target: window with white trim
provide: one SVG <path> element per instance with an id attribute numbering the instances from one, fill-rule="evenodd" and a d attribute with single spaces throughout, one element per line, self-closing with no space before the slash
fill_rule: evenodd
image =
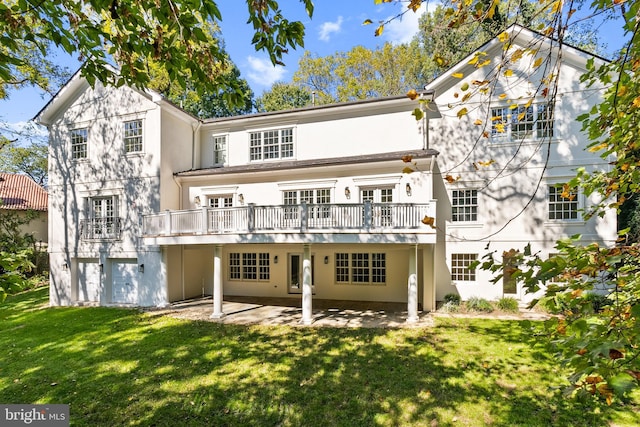
<path id="1" fill-rule="evenodd" d="M 118 216 L 118 196 L 114 195 L 108 196 L 99 196 L 86 198 L 86 207 L 85 220 L 81 221 L 82 235 L 84 239 L 119 239 L 120 235 L 120 219 Z"/>
<path id="2" fill-rule="evenodd" d="M 229 254 L 229 279 L 232 280 L 259 281 L 266 281 L 270 280 L 270 257 L 269 253 L 240 253 L 234 252 Z"/>
<path id="3" fill-rule="evenodd" d="M 335 277 L 337 283 L 366 284 L 379 285 L 386 283 L 386 253 L 335 253 Z"/>
<path id="4" fill-rule="evenodd" d="M 142 122 L 141 118 L 136 120 L 126 121 L 123 123 L 124 129 L 123 138 L 125 150 L 126 153 L 130 153 L 141 152 L 143 148 L 143 131 Z"/>
<path id="5" fill-rule="evenodd" d="M 475 268 L 470 268 L 471 264 L 477 260 L 478 256 L 477 254 L 452 254 L 451 263 L 451 277 L 453 281 L 476 281 L 476 272 Z"/>
<path id="6" fill-rule="evenodd" d="M 325 219 L 330 218 L 331 188 L 319 188 L 315 189 L 287 190 L 282 192 L 284 205 L 296 206 L 297 207 L 285 208 L 285 218 L 290 219 L 297 218 L 298 211 L 297 206 L 304 202 L 310 205 L 308 215 L 308 219 L 312 220 Z"/>
<path id="7" fill-rule="evenodd" d="M 214 208 L 224 208 L 233 206 L 233 195 L 217 195 L 215 196 L 210 196 L 207 198 L 208 202 L 208 206 Z"/>
<path id="8" fill-rule="evenodd" d="M 578 189 L 574 187 L 570 187 L 566 184 L 554 184 L 548 186 L 548 220 L 579 220 L 579 214 Z"/>
<path id="9" fill-rule="evenodd" d="M 553 107 L 551 103 L 542 103 L 538 104 L 529 104 L 493 107 L 491 109 L 491 136 L 493 141 L 514 141 L 526 139 L 538 139 L 553 136 L 554 129 L 553 116 Z"/>
<path id="10" fill-rule="evenodd" d="M 87 158 L 88 128 L 79 128 L 71 130 L 70 134 L 71 144 L 71 149 L 72 159 L 83 159 Z"/>
<path id="11" fill-rule="evenodd" d="M 213 141 L 213 163 L 216 165 L 225 165 L 227 158 L 227 135 L 215 135 L 212 137 Z"/>
<path id="12" fill-rule="evenodd" d="M 250 132 L 250 161 L 285 159 L 294 157 L 293 128 L 284 128 L 282 129 L 276 129 L 254 132 Z"/>
<path id="13" fill-rule="evenodd" d="M 451 199 L 452 211 L 452 222 L 470 222 L 477 221 L 478 217 L 478 191 L 475 189 L 461 189 L 459 190 L 453 190 Z"/>

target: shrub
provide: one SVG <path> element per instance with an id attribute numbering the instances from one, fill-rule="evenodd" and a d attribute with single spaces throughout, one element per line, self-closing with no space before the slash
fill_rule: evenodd
<path id="1" fill-rule="evenodd" d="M 461 299 L 459 295 L 453 293 L 449 293 L 444 296 L 444 302 L 445 304 L 450 303 L 456 305 L 456 306 L 460 304 Z"/>
<path id="2" fill-rule="evenodd" d="M 452 301 L 447 301 L 440 307 L 439 311 L 446 313 L 454 313 L 458 312 L 460 308 L 458 304 Z"/>
<path id="3" fill-rule="evenodd" d="M 519 303 L 515 298 L 511 297 L 503 297 L 498 300 L 496 304 L 497 308 L 502 311 L 515 313 L 519 311 Z"/>
<path id="4" fill-rule="evenodd" d="M 493 307 L 490 302 L 483 298 L 475 297 L 470 297 L 466 302 L 466 307 L 469 311 L 484 312 L 488 313 L 493 311 Z"/>

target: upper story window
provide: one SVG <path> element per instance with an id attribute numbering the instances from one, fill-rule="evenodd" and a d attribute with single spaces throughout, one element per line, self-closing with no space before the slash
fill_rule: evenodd
<path id="1" fill-rule="evenodd" d="M 552 104 L 547 103 L 539 104 L 495 107 L 491 108 L 491 136 L 493 140 L 497 140 L 514 141 L 526 139 L 539 139 L 553 136 L 553 109 Z"/>
<path id="2" fill-rule="evenodd" d="M 475 189 L 463 189 L 461 190 L 453 190 L 451 199 L 452 209 L 452 222 L 470 222 L 477 221 L 478 217 L 478 191 Z"/>
<path id="3" fill-rule="evenodd" d="M 213 164 L 218 165 L 222 165 L 226 163 L 227 157 L 227 135 L 213 135 Z"/>
<path id="4" fill-rule="evenodd" d="M 294 158 L 293 128 L 286 128 L 282 129 L 275 129 L 250 133 L 250 161 Z"/>
<path id="5" fill-rule="evenodd" d="M 579 220 L 579 212 L 578 189 L 574 187 L 571 187 L 566 184 L 554 184 L 548 186 L 548 220 Z"/>
<path id="6" fill-rule="evenodd" d="M 71 149 L 72 159 L 83 159 L 87 158 L 88 128 L 72 129 L 71 132 Z"/>
<path id="7" fill-rule="evenodd" d="M 143 133 L 142 120 L 138 119 L 139 120 L 125 121 L 124 124 L 124 132 L 123 136 L 125 151 L 127 153 L 141 152 L 143 148 Z"/>

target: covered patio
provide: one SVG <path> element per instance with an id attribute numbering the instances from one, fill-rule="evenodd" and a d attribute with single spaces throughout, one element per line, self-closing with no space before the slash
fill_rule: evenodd
<path id="1" fill-rule="evenodd" d="M 310 324 L 303 321 L 302 300 L 297 298 L 250 297 L 242 296 L 225 296 L 222 309 L 225 315 L 219 318 L 212 317 L 213 301 L 211 297 L 200 298 L 174 303 L 167 307 L 155 310 L 181 319 L 210 321 L 227 324 L 259 325 L 276 325 L 326 327 L 399 328 L 402 327 L 424 327 L 433 326 L 433 318 L 426 313 L 420 312 L 417 321 L 407 322 L 408 313 L 406 303 L 314 299 Z"/>

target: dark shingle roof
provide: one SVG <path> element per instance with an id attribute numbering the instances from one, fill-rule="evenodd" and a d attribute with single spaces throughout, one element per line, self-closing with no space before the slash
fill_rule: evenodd
<path id="1" fill-rule="evenodd" d="M 0 209 L 23 210 L 30 210 L 47 211 L 48 203 L 48 193 L 32 179 L 25 175 L 5 173 L 0 173 Z"/>

